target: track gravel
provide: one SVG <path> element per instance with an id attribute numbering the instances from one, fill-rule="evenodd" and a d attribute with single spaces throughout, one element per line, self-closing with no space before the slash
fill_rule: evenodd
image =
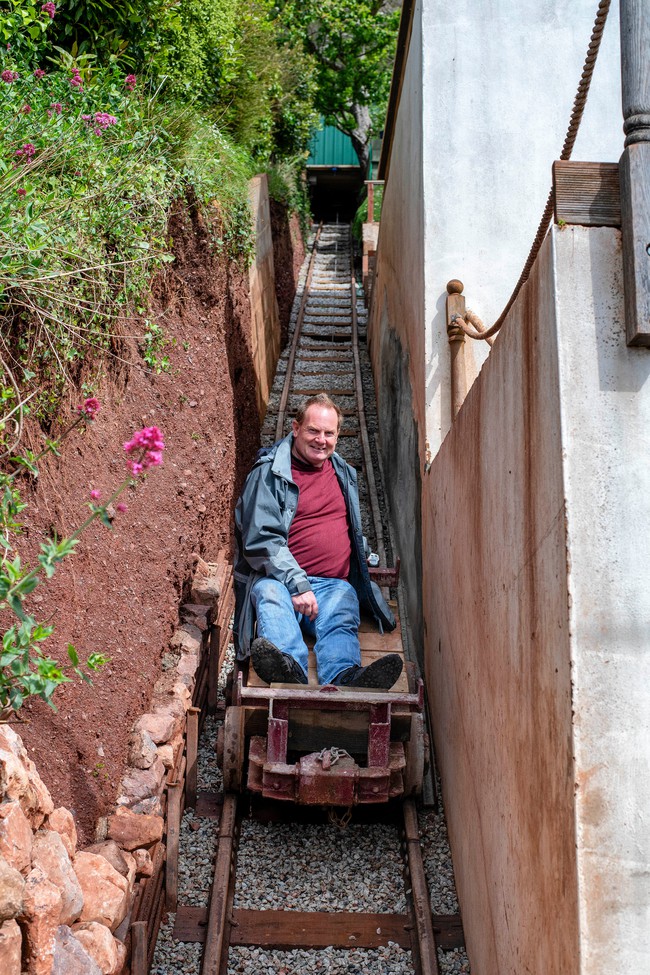
<path id="1" fill-rule="evenodd" d="M 351 824 L 344 829 L 331 824 L 322 826 L 259 822 L 248 818 L 241 824 L 234 906 L 239 908 L 332 911 L 405 912 L 406 902 L 398 831 L 392 826 Z M 414 971 L 411 953 L 392 943 L 382 949 L 333 949 L 280 951 L 235 947 L 229 951 L 228 975 L 411 975 Z M 201 820 L 187 810 L 180 830 L 179 903 L 207 907 L 216 849 L 216 828 L 214 820 Z M 439 915 L 459 912 L 444 811 L 420 810 L 419 819 L 432 912 Z M 162 925 L 152 968 L 153 975 L 200 975 L 201 945 L 180 944 L 172 939 L 174 916 L 169 914 Z M 217 767 L 214 748 L 217 724 L 208 717 L 200 739 L 198 780 L 199 790 L 213 790 L 221 788 L 221 773 Z M 374 450 L 377 428 L 374 388 L 366 347 L 361 342 L 360 353 L 369 439 Z M 339 243 L 347 228 L 327 228 L 325 243 L 329 250 L 327 261 L 349 280 L 349 254 Z M 275 440 L 275 421 L 288 355 L 286 349 L 280 362 L 263 435 L 263 445 Z M 441 975 L 466 975 L 471 971 L 465 951 L 438 951 Z M 361 467 L 361 449 L 355 437 L 341 437 L 338 450 L 354 466 Z M 331 391 L 350 383 L 337 376 L 351 365 L 333 361 L 330 382 Z M 388 520 L 380 477 L 376 477 L 385 543 L 389 546 Z M 303 266 L 290 325 L 290 340 L 306 276 L 307 260 Z M 365 510 L 363 520 L 372 547 L 376 543 L 371 517 Z M 361 299 L 357 304 L 361 335 L 367 317 Z M 368 496 L 364 478 L 360 478 L 362 500 Z M 343 307 L 343 301 L 328 299 L 329 307 Z M 308 367 L 302 354 L 299 372 Z M 227 666 L 232 666 L 233 649 L 231 645 Z M 226 671 L 219 678 L 223 687 Z M 319 352 L 317 358 L 327 357 L 327 353 Z"/>

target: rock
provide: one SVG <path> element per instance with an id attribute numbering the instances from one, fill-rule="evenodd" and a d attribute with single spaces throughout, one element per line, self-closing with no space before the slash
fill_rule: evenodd
<path id="1" fill-rule="evenodd" d="M 59 807 L 52 812 L 48 817 L 47 822 L 47 828 L 55 831 L 60 835 L 69 857 L 73 859 L 76 852 L 77 842 L 77 834 L 75 821 L 71 811 L 64 807 Z"/>
<path id="2" fill-rule="evenodd" d="M 136 866 L 136 873 L 138 876 L 149 877 L 153 876 L 153 860 L 148 850 L 144 849 L 134 849 L 133 854 Z"/>
<path id="3" fill-rule="evenodd" d="M 25 936 L 27 965 L 26 970 L 29 975 L 50 975 L 53 963 L 56 935 L 59 924 L 62 900 L 60 891 L 50 882 L 42 869 L 38 866 L 33 868 L 26 878 L 23 910 L 21 916 Z"/>
<path id="4" fill-rule="evenodd" d="M 199 574 L 197 565 L 197 571 L 193 579 L 191 589 L 191 599 L 193 603 L 204 605 L 214 608 L 217 604 L 220 596 L 220 587 L 216 575 L 207 575 Z"/>
<path id="5" fill-rule="evenodd" d="M 157 752 L 159 757 L 164 765 L 165 769 L 169 769 L 173 767 L 174 761 L 174 749 L 171 743 L 158 746 Z"/>
<path id="6" fill-rule="evenodd" d="M 18 800 L 12 800 L 0 804 L 0 853 L 10 866 L 23 873 L 27 873 L 31 867 L 31 855 L 33 835 L 30 823 L 24 814 Z"/>
<path id="7" fill-rule="evenodd" d="M 126 801 L 119 804 L 136 814 L 142 814 L 156 816 L 162 815 L 162 805 L 160 797 L 152 797 L 132 802 Z"/>
<path id="8" fill-rule="evenodd" d="M 134 725 L 134 732 L 146 731 L 156 744 L 162 744 L 170 740 L 173 736 L 178 726 L 179 721 L 177 716 L 167 711 L 158 711 L 154 714 L 143 714 Z"/>
<path id="9" fill-rule="evenodd" d="M 9 864 L 4 858 L 0 855 L 0 923 L 15 918 L 22 913 L 24 900 L 25 880 L 19 871 Z"/>
<path id="10" fill-rule="evenodd" d="M 42 830 L 34 835 L 32 855 L 32 864 L 34 868 L 40 867 L 50 881 L 61 893 L 61 914 L 57 924 L 69 925 L 80 916 L 84 901 L 83 894 L 62 839 L 58 832 Z"/>
<path id="11" fill-rule="evenodd" d="M 200 654 L 203 644 L 202 630 L 190 623 L 183 623 L 174 633 L 170 641 L 170 646 L 174 649 L 180 649 L 182 653 Z"/>
<path id="12" fill-rule="evenodd" d="M 163 763 L 156 753 L 155 760 L 151 767 L 143 769 L 136 768 L 128 769 L 122 780 L 121 787 L 122 793 L 131 800 L 140 801 L 147 798 L 159 796 L 162 791 L 165 769 Z"/>
<path id="13" fill-rule="evenodd" d="M 176 671 L 182 679 L 188 676 L 193 679 L 198 668 L 199 662 L 199 658 L 197 654 L 183 654 L 176 667 Z"/>
<path id="14" fill-rule="evenodd" d="M 123 851 L 114 840 L 106 840 L 86 848 L 84 852 L 102 856 L 109 862 L 114 869 L 124 877 L 127 877 L 129 870 L 126 857 Z"/>
<path id="15" fill-rule="evenodd" d="M 50 975 L 102 975 L 102 970 L 95 960 L 87 951 L 83 944 L 74 936 L 69 927 L 63 925 L 58 928 L 56 933 L 53 963 Z"/>
<path id="16" fill-rule="evenodd" d="M 129 743 L 128 761 L 130 766 L 139 769 L 147 769 L 151 767 L 156 759 L 156 745 L 150 734 L 145 729 L 140 729 L 132 731 Z"/>
<path id="17" fill-rule="evenodd" d="M 45 817 L 55 809 L 50 795 L 37 772 L 33 762 L 29 758 L 20 737 L 6 724 L 0 724 L 0 798 L 18 800 L 33 829 L 39 828 Z"/>
<path id="18" fill-rule="evenodd" d="M 114 930 L 124 918 L 127 909 L 129 892 L 127 880 L 102 856 L 80 851 L 75 858 L 74 869 L 83 892 L 84 902 L 80 918 L 81 922 L 96 921 Z"/>
<path id="19" fill-rule="evenodd" d="M 124 945 L 116 939 L 106 927 L 96 922 L 88 922 L 76 927 L 73 931 L 74 936 L 96 963 L 103 975 L 115 975 L 121 971 L 126 957 L 126 950 Z"/>
<path id="20" fill-rule="evenodd" d="M 21 975 L 22 936 L 20 928 L 16 921 L 12 919 L 6 921 L 0 925 L 0 959 L 2 959 L 2 971 L 3 975 Z"/>
<path id="21" fill-rule="evenodd" d="M 211 607 L 203 605 L 187 603 L 181 606 L 180 615 L 183 622 L 188 623 L 198 628 L 201 633 L 206 633 L 212 620 L 212 614 Z"/>
<path id="22" fill-rule="evenodd" d="M 109 817 L 108 824 L 108 836 L 113 839 L 124 849 L 130 851 L 140 847 L 147 847 L 162 839 L 164 823 L 162 817 L 155 815 L 147 815 L 137 814 L 125 808 L 118 808 L 113 816 Z"/>

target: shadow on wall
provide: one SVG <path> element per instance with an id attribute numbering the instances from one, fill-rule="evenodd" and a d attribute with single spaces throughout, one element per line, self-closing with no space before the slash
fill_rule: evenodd
<path id="1" fill-rule="evenodd" d="M 422 581 L 421 508 L 421 480 L 418 445 L 419 441 L 417 425 L 413 416 L 408 354 L 404 351 L 396 332 L 385 322 L 380 330 L 382 335 L 379 421 L 386 492 L 389 500 L 391 519 L 394 529 L 396 551 L 394 555 L 402 558 L 402 573 L 412 639 L 420 665 L 423 666 L 423 628 L 421 603 Z"/>

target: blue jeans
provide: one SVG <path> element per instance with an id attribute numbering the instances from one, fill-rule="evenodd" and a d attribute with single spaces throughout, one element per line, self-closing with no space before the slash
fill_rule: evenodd
<path id="1" fill-rule="evenodd" d="M 303 633 L 316 639 L 314 650 L 316 657 L 319 684 L 331 683 L 341 672 L 361 662 L 360 647 L 357 633 L 360 621 L 359 603 L 355 590 L 347 581 L 332 578 L 308 577 L 311 588 L 316 598 L 319 609 L 316 619 L 312 621 L 295 611 L 288 589 L 281 583 L 269 578 L 259 579 L 251 589 L 251 597 L 257 618 L 257 636 L 266 638 L 284 652 L 292 656 L 308 675 L 308 649 L 303 639 Z"/>

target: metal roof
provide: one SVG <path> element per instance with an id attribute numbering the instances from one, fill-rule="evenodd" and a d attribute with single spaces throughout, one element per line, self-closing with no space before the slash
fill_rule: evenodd
<path id="1" fill-rule="evenodd" d="M 310 145 L 310 155 L 306 163 L 307 167 L 320 166 L 334 167 L 339 166 L 359 166 L 359 160 L 352 146 L 351 138 L 333 126 L 326 125 L 315 134 Z"/>

